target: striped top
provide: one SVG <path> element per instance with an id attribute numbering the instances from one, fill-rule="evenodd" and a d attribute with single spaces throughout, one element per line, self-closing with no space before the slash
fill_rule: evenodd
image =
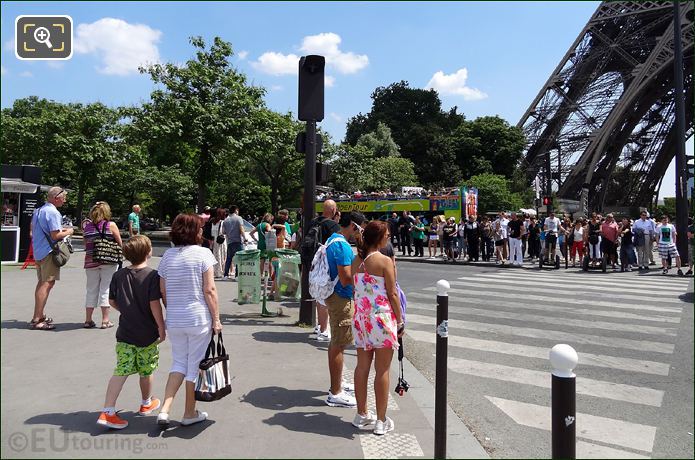
<path id="1" fill-rule="evenodd" d="M 87 220 L 83 225 L 85 253 L 84 265 L 84 269 L 100 267 L 101 263 L 93 261 L 94 240 L 99 236 L 100 232 L 104 232 L 105 237 L 109 240 L 115 241 L 110 229 L 110 221 L 104 220 L 95 225 L 91 220 Z"/>
<path id="2" fill-rule="evenodd" d="M 160 277 L 165 280 L 166 296 L 166 328 L 177 328 L 207 326 L 211 325 L 211 316 L 203 293 L 203 274 L 217 263 L 212 253 L 209 249 L 194 245 L 178 246 L 167 250 L 162 257 L 158 269 Z"/>

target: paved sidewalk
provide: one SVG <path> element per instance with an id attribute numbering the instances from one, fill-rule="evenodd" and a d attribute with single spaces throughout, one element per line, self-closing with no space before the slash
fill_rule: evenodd
<path id="1" fill-rule="evenodd" d="M 233 394 L 219 402 L 198 404 L 199 409 L 209 412 L 209 420 L 193 427 L 184 427 L 175 422 L 167 431 L 156 427 L 155 416 L 135 417 L 140 397 L 136 377 L 129 378 L 119 399 L 118 408 L 131 425 L 123 431 L 110 431 L 95 424 L 103 402 L 106 385 L 114 367 L 115 330 L 82 330 L 85 274 L 81 267 L 83 254 L 78 252 L 64 269 L 48 303 L 47 314 L 55 319 L 57 330 L 51 332 L 27 330 L 33 306 L 34 271 L 2 266 L 2 377 L 2 434 L 0 444 L 4 458 L 129 458 L 133 457 L 190 458 L 252 457 L 259 458 L 362 458 L 433 457 L 434 387 L 409 362 L 405 362 L 405 376 L 412 387 L 403 398 L 390 392 L 389 413 L 396 423 L 396 431 L 380 438 L 366 430 L 361 432 L 350 425 L 355 410 L 328 407 L 324 402 L 328 385 L 326 345 L 309 339 L 309 330 L 297 327 L 298 304 L 269 302 L 269 311 L 283 310 L 282 318 L 262 318 L 259 305 L 237 305 L 235 301 L 237 286 L 236 282 L 217 282 L 226 347 L 231 357 Z M 488 455 L 455 414 L 449 409 L 448 455 L 455 458 L 480 458 Z M 171 360 L 170 345 L 166 342 L 161 345 L 160 367 L 155 374 L 155 396 L 161 398 Z M 180 393 L 171 412 L 172 420 L 179 420 L 183 410 L 183 397 Z M 354 369 L 356 358 L 354 349 L 347 351 L 346 368 Z M 397 379 L 397 362 L 395 358 L 392 370 L 392 387 Z M 95 320 L 99 324 L 100 314 L 95 311 Z"/>

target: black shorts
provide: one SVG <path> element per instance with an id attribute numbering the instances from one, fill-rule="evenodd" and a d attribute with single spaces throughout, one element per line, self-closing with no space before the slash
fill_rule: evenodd
<path id="1" fill-rule="evenodd" d="M 495 246 L 503 246 L 504 244 L 504 240 L 502 239 L 495 241 Z"/>

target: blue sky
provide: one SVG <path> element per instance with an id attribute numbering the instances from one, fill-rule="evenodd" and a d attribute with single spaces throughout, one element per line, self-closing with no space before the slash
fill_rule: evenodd
<path id="1" fill-rule="evenodd" d="M 296 111 L 296 56 L 318 52 L 328 56 L 325 121 L 320 125 L 337 140 L 343 139 L 347 118 L 370 109 L 370 94 L 376 87 L 407 79 L 413 87 L 433 87 L 438 89 L 446 108 L 456 105 L 467 118 L 497 114 L 515 124 L 600 2 L 241 2 L 53 2 L 39 3 L 3 2 L 1 7 L 2 75 L 0 104 L 9 107 L 15 99 L 35 95 L 61 101 L 100 101 L 110 105 L 129 105 L 147 99 L 153 86 L 148 77 L 135 72 L 139 61 L 185 62 L 193 53 L 187 37 L 201 34 L 208 42 L 216 35 L 232 43 L 236 53 L 234 63 L 253 83 L 266 87 L 268 107 L 280 111 Z M 13 54 L 14 17 L 23 14 L 70 14 L 76 29 L 73 59 L 57 63 L 19 61 Z"/>

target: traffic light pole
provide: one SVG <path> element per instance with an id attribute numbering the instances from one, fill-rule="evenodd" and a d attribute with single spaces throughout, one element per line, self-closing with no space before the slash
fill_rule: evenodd
<path id="1" fill-rule="evenodd" d="M 682 32 L 679 0 L 674 0 L 673 4 L 674 26 L 674 70 L 675 92 L 676 153 L 675 157 L 676 177 L 675 191 L 676 195 L 676 217 L 677 249 L 683 261 L 687 257 L 688 251 L 687 229 L 688 211 L 687 188 L 687 162 L 685 152 L 685 119 L 684 96 L 683 67 L 683 53 L 681 36 Z"/>
<path id="2" fill-rule="evenodd" d="M 316 158 L 317 154 L 316 143 L 316 121 L 306 121 L 306 140 L 304 184 L 303 218 L 302 227 L 304 232 L 308 231 L 314 216 L 314 205 L 316 193 Z M 300 306 L 299 318 L 299 322 L 308 325 L 313 325 L 314 302 L 309 293 L 309 273 L 311 260 L 302 260 L 301 285 L 302 298 Z"/>

